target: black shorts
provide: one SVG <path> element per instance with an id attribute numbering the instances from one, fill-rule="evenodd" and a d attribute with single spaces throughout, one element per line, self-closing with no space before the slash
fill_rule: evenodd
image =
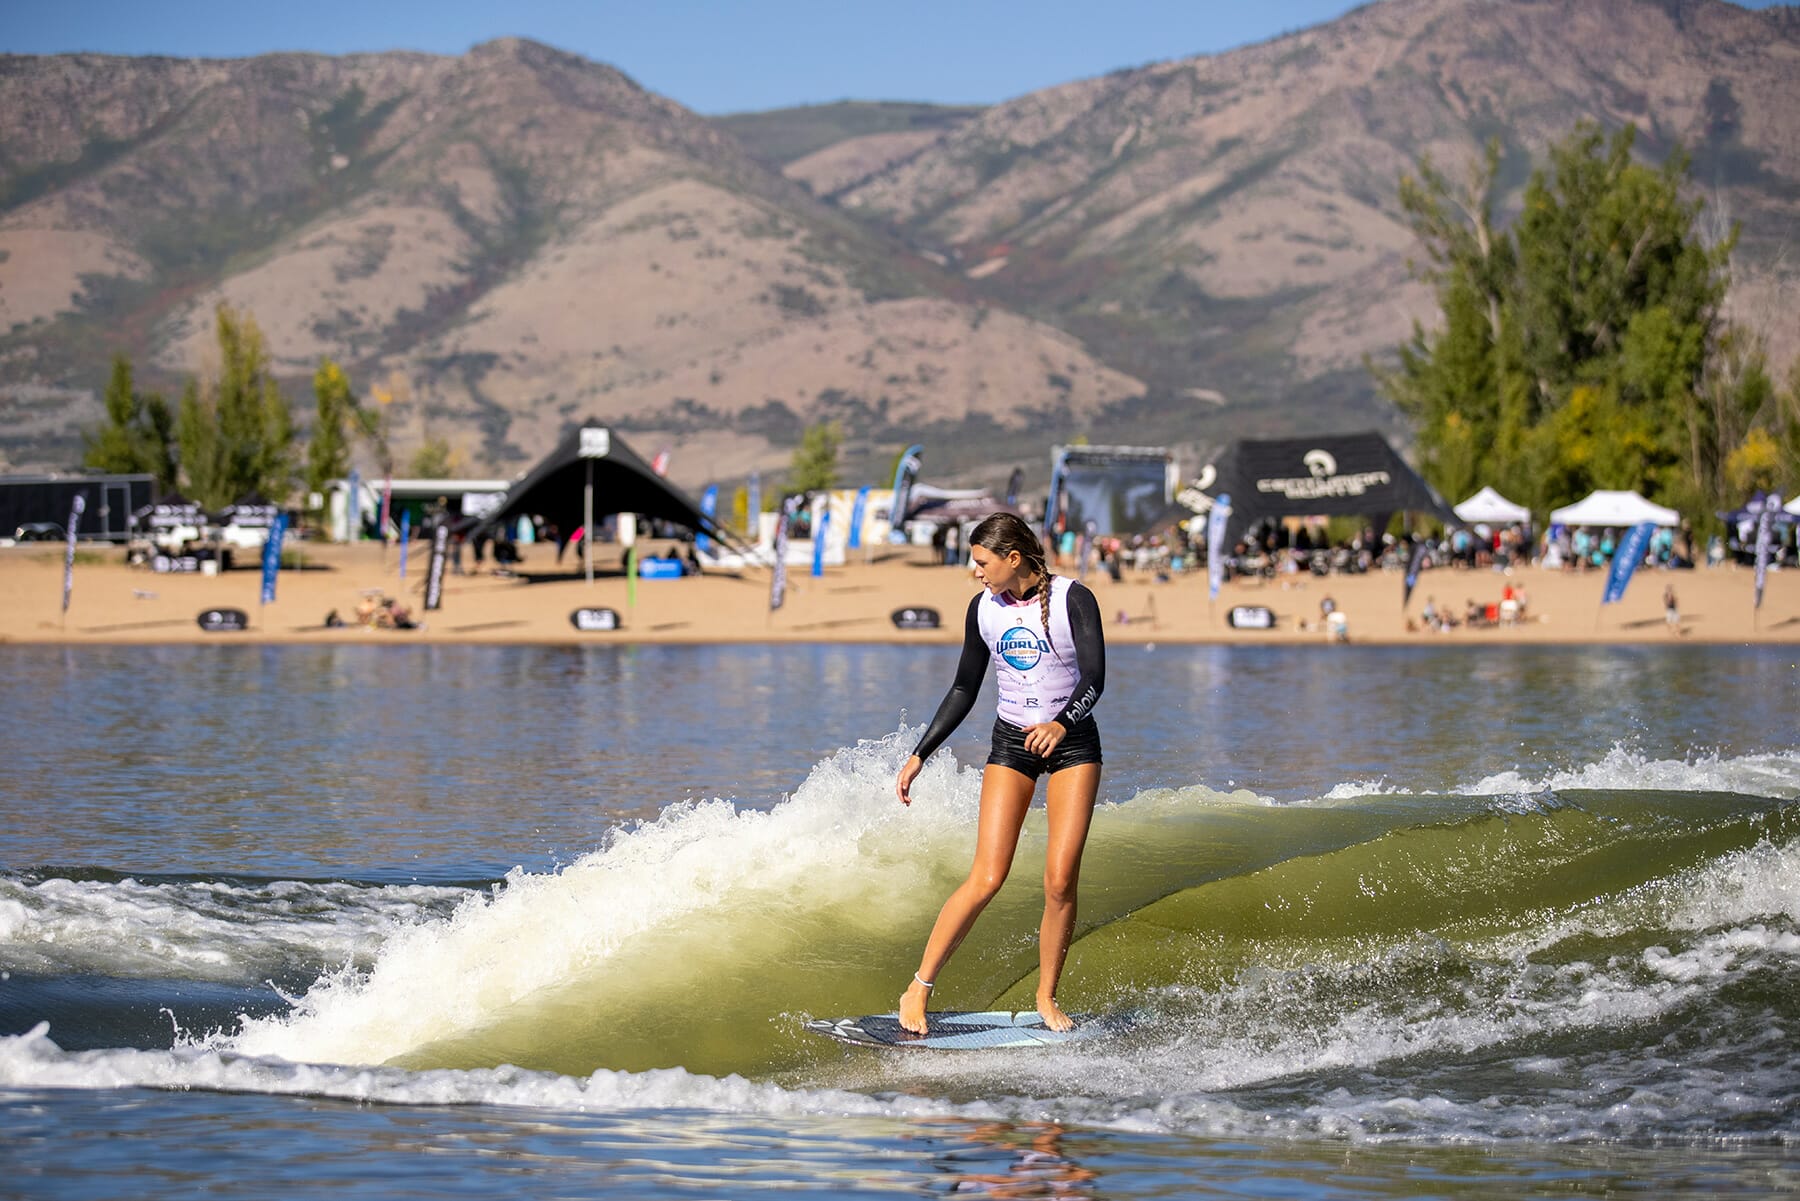
<path id="1" fill-rule="evenodd" d="M 1068 767 L 1090 763 L 1098 765 L 1103 762 L 1101 745 L 1097 722 L 1090 717 L 1069 728 L 1067 734 L 1047 758 L 1025 748 L 1024 729 L 997 718 L 993 727 L 992 747 L 987 763 L 1014 769 L 1035 781 L 1046 772 L 1054 773 Z"/>

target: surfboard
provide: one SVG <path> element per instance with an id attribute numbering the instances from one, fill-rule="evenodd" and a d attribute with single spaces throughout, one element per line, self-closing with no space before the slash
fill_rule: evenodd
<path id="1" fill-rule="evenodd" d="M 1092 1015 L 1071 1015 L 1078 1025 L 1069 1032 L 1050 1031 L 1034 1011 L 933 1012 L 927 1015 L 928 1032 L 922 1036 L 901 1028 L 897 1013 L 807 1021 L 806 1030 L 853 1046 L 939 1050 L 1029 1048 L 1068 1043 L 1104 1033 L 1111 1027 L 1105 1019 Z"/>

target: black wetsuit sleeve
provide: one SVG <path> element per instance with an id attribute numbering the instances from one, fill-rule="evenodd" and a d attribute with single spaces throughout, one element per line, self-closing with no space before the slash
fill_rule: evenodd
<path id="1" fill-rule="evenodd" d="M 978 611 L 981 594 L 977 594 L 970 602 L 965 623 L 965 640 L 955 679 L 913 753 L 923 761 L 928 758 L 955 730 L 972 709 L 977 699 L 990 659 L 989 650 L 980 633 Z"/>
<path id="2" fill-rule="evenodd" d="M 1075 582 L 1068 589 L 1066 606 L 1075 646 L 1078 680 L 1068 703 L 1054 720 L 1068 728 L 1090 716 L 1103 691 L 1105 682 L 1105 648 L 1102 621 L 1096 598 L 1083 584 Z"/>

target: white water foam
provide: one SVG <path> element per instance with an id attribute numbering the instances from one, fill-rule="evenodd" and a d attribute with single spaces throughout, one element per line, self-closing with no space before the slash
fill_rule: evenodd
<path id="1" fill-rule="evenodd" d="M 1557 790 L 1635 790 L 1731 792 L 1782 800 L 1800 799 L 1800 750 L 1724 758 L 1712 754 L 1685 760 L 1651 759 L 1618 743 L 1599 762 L 1552 772 L 1537 780 L 1513 770 L 1484 777 L 1463 791 L 1473 795 L 1528 794 Z"/>
<path id="2" fill-rule="evenodd" d="M 146 883 L 131 879 L 109 882 L 49 878 L 34 882 L 0 877 L 0 969 L 41 974 L 95 973 L 116 977 L 197 979 L 223 983 L 256 983 L 273 974 L 371 962 L 378 948 L 398 930 L 450 911 L 467 890 L 428 886 L 275 881 L 254 886 L 214 882 Z"/>
<path id="3" fill-rule="evenodd" d="M 605 983 L 605 962 L 635 938 L 709 909 L 772 913 L 800 898 L 826 896 L 846 906 L 904 895 L 916 880 L 921 858 L 965 845 L 979 799 L 979 770 L 959 768 L 950 754 L 935 756 L 916 783 L 911 809 L 896 804 L 892 781 L 917 735 L 907 730 L 842 751 L 818 764 L 792 796 L 769 811 L 742 810 L 723 800 L 681 802 L 667 807 L 657 819 L 615 831 L 603 847 L 551 875 L 513 871 L 494 896 L 467 899 L 449 919 L 404 929 L 390 937 L 370 971 L 335 972 L 310 990 L 291 1013 L 246 1021 L 241 1032 L 220 1045 L 238 1052 L 311 1062 L 378 1063 L 439 1039 L 466 1032 L 522 1001 L 578 979 Z"/>

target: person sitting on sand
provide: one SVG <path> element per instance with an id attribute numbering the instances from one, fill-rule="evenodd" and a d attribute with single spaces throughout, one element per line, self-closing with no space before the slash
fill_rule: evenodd
<path id="1" fill-rule="evenodd" d="M 1054 998 L 1074 926 L 1079 870 L 1103 766 L 1099 732 L 1092 713 L 1104 687 L 1105 653 L 1101 614 L 1094 594 L 1078 582 L 1051 574 L 1036 532 L 1016 514 L 996 513 L 976 526 L 970 540 L 976 575 L 986 590 L 970 600 L 963 649 L 954 683 L 895 781 L 900 802 L 911 805 L 910 788 L 929 757 L 972 710 L 991 661 L 998 686 L 998 712 L 991 751 L 983 775 L 975 857 L 967 877 L 943 904 L 910 985 L 898 1003 L 900 1026 L 914 1033 L 927 1033 L 927 1004 L 939 974 L 1007 876 L 1039 775 L 1047 774 L 1048 842 L 1045 867 L 1045 905 L 1039 933 L 1038 1013 L 1049 1030 L 1067 1031 L 1075 1026 Z"/>

